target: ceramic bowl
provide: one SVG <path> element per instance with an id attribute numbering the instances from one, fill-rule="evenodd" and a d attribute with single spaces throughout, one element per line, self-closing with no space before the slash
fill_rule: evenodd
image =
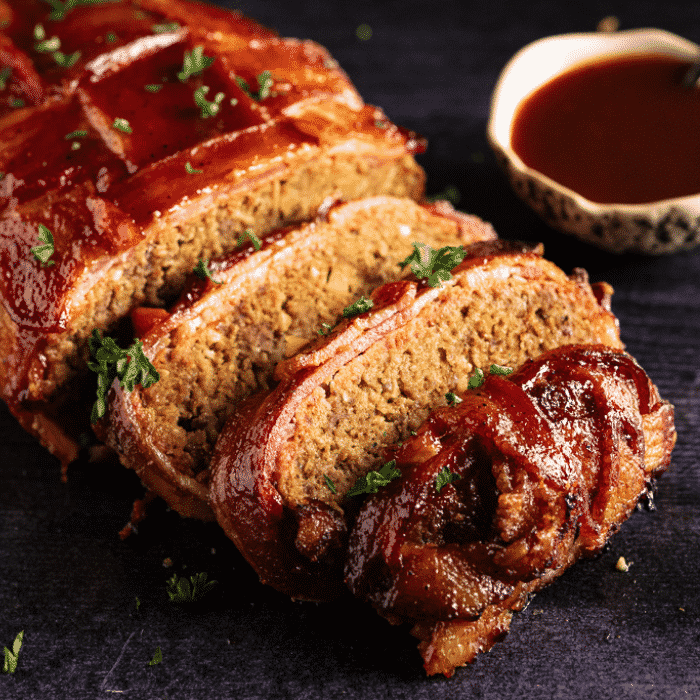
<path id="1" fill-rule="evenodd" d="M 632 252 L 651 254 L 664 254 L 692 248 L 700 243 L 700 194 L 643 204 L 601 204 L 591 201 L 524 164 L 511 147 L 511 128 L 518 106 L 529 94 L 554 77 L 578 65 L 616 55 L 654 53 L 695 60 L 700 59 L 700 46 L 675 35 L 659 29 L 639 29 L 609 33 L 584 33 L 553 36 L 531 43 L 518 52 L 502 71 L 493 94 L 487 136 L 516 193 L 553 227 L 563 232 L 574 235 L 601 248 L 617 253 Z"/>

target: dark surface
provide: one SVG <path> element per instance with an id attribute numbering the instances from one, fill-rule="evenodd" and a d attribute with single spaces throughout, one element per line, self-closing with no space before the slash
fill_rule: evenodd
<path id="1" fill-rule="evenodd" d="M 461 194 L 460 208 L 490 220 L 503 237 L 545 241 L 546 255 L 569 272 L 575 265 L 587 268 L 593 280 L 607 279 L 616 289 L 612 308 L 620 318 L 623 340 L 677 410 L 678 441 L 670 471 L 659 481 L 655 513 L 636 512 L 597 560 L 579 563 L 516 616 L 507 639 L 451 679 L 425 678 L 414 641 L 403 628 L 393 628 L 351 598 L 331 605 L 294 603 L 262 585 L 216 526 L 184 521 L 157 504 L 137 535 L 121 542 L 116 534 L 128 518 L 132 498 L 140 493 L 136 477 L 120 468 L 78 464 L 70 470 L 68 485 L 60 482 L 58 463 L 20 429 L 4 409 L 0 409 L 0 645 L 9 645 L 21 628 L 26 632 L 16 676 L 0 676 L 0 699 L 107 698 L 389 698 L 474 699 L 547 698 L 700 698 L 700 434 L 700 251 L 657 259 L 607 255 L 549 230 L 512 194 L 485 142 L 485 129 L 490 95 L 499 72 L 513 53 L 532 40 L 554 33 L 593 30 L 603 15 L 618 15 L 622 28 L 656 26 L 700 40 L 700 10 L 695 2 L 495 2 L 474 4 L 445 0 L 432 6 L 417 2 L 294 2 L 245 0 L 240 9 L 284 35 L 314 39 L 326 45 L 352 78 L 367 101 L 382 106 L 392 119 L 429 137 L 429 152 L 420 158 L 427 171 L 429 195 L 455 185 Z M 214 594 L 194 608 L 177 607 L 168 601 L 164 585 L 170 574 L 205 571 L 220 582 Z M 360 42 L 354 32 L 362 22 L 372 27 L 372 39 Z M 620 555 L 633 562 L 628 574 L 614 569 Z M 156 647 L 162 647 L 163 663 L 149 668 Z"/>

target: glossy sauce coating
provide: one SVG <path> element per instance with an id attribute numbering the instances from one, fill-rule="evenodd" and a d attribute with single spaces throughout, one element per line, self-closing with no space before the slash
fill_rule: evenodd
<path id="1" fill-rule="evenodd" d="M 594 202 L 629 204 L 645 203 L 700 193 L 700 88 L 683 87 L 683 77 L 691 64 L 686 60 L 654 54 L 610 58 L 586 64 L 559 75 L 538 89 L 521 103 L 514 118 L 511 136 L 512 147 L 525 164 Z"/>

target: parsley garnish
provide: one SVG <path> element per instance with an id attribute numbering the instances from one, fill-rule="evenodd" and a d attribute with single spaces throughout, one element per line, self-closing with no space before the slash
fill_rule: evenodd
<path id="1" fill-rule="evenodd" d="M 153 25 L 151 28 L 154 33 L 159 34 L 175 32 L 180 29 L 180 24 L 174 20 L 173 22 L 158 24 Z"/>
<path id="2" fill-rule="evenodd" d="M 484 381 L 484 373 L 480 368 L 476 368 L 474 374 L 470 378 L 468 384 L 468 389 L 478 388 L 483 385 Z"/>
<path id="3" fill-rule="evenodd" d="M 16 108 L 21 108 L 25 106 L 25 101 L 22 99 L 11 96 L 9 100 L 9 103 L 11 107 Z"/>
<path id="4" fill-rule="evenodd" d="M 6 67 L 0 70 L 0 90 L 4 90 L 12 72 L 10 67 Z"/>
<path id="5" fill-rule="evenodd" d="M 55 51 L 52 56 L 57 64 L 62 67 L 68 68 L 74 65 L 79 59 L 81 55 L 81 51 L 76 51 L 71 54 L 65 54 L 59 51 Z"/>
<path id="6" fill-rule="evenodd" d="M 337 490 L 333 481 L 326 475 L 324 475 L 324 477 L 326 484 L 329 489 L 333 494 L 337 494 Z"/>
<path id="7" fill-rule="evenodd" d="M 242 245 L 246 238 L 249 238 L 253 245 L 256 250 L 260 250 L 261 246 L 261 242 L 251 229 L 246 229 L 238 240 L 237 243 L 238 246 Z"/>
<path id="8" fill-rule="evenodd" d="M 241 89 L 252 99 L 258 101 L 262 101 L 272 94 L 271 89 L 273 83 L 273 79 L 270 71 L 266 70 L 261 73 L 257 76 L 258 88 L 258 92 L 253 92 L 246 81 L 242 77 L 236 76 L 235 79 Z"/>
<path id="9" fill-rule="evenodd" d="M 417 278 L 428 278 L 428 284 L 432 287 L 441 287 L 441 280 L 447 281 L 451 278 L 451 270 L 462 262 L 466 254 L 465 249 L 461 246 L 454 247 L 446 246 L 436 250 L 425 244 L 413 242 L 414 251 L 398 265 L 402 268 L 409 264 L 412 271 Z"/>
<path id="10" fill-rule="evenodd" d="M 64 136 L 64 140 L 69 140 L 86 137 L 88 134 L 88 130 L 76 130 Z"/>
<path id="11" fill-rule="evenodd" d="M 489 372 L 494 375 L 507 376 L 513 373 L 514 370 L 511 368 L 494 364 L 491 364 Z"/>
<path id="12" fill-rule="evenodd" d="M 189 578 L 189 582 L 185 576 L 179 578 L 176 573 L 167 581 L 167 592 L 171 601 L 177 603 L 192 603 L 201 600 L 211 589 L 217 585 L 217 581 L 207 581 L 208 573 L 199 573 Z"/>
<path id="13" fill-rule="evenodd" d="M 37 246 L 32 247 L 30 251 L 36 259 L 41 263 L 42 267 L 47 267 L 55 264 L 55 261 L 49 259 L 54 253 L 54 241 L 53 236 L 50 230 L 42 224 L 39 224 L 38 238 L 41 244 Z"/>
<path id="14" fill-rule="evenodd" d="M 52 7 L 52 11 L 48 18 L 50 21 L 60 21 L 64 19 L 69 12 L 77 6 L 82 5 L 96 5 L 114 0 L 43 0 Z"/>
<path id="15" fill-rule="evenodd" d="M 462 403 L 463 399 L 462 399 L 457 395 L 453 392 L 448 392 L 445 396 L 447 401 L 448 405 L 452 407 Z"/>
<path id="16" fill-rule="evenodd" d="M 357 301 L 345 308 L 342 312 L 343 317 L 348 318 L 365 312 L 373 308 L 375 302 L 362 296 Z"/>
<path id="17" fill-rule="evenodd" d="M 325 336 L 329 335 L 332 330 L 334 326 L 327 322 L 323 322 L 325 323 L 322 323 L 320 328 L 317 332 L 320 336 Z"/>
<path id="18" fill-rule="evenodd" d="M 88 368 L 98 374 L 97 387 L 97 397 L 91 413 L 91 422 L 95 423 L 106 414 L 106 394 L 115 378 L 120 379 L 120 386 L 131 392 L 137 383 L 146 389 L 159 380 L 159 374 L 143 352 L 143 345 L 141 341 L 136 341 L 127 349 L 121 349 L 111 337 L 102 337 L 99 330 L 95 329 L 89 339 L 90 352 L 95 361 L 88 361 Z"/>
<path id="19" fill-rule="evenodd" d="M 196 104 L 201 110 L 201 117 L 206 118 L 214 116 L 219 112 L 221 103 L 225 96 L 223 92 L 220 92 L 216 94 L 213 101 L 208 101 L 205 96 L 209 91 L 210 87 L 203 85 L 194 91 L 193 97 Z"/>
<path id="20" fill-rule="evenodd" d="M 4 660 L 2 669 L 4 673 L 12 674 L 16 671 L 18 663 L 18 657 L 23 641 L 24 630 L 22 630 L 17 635 L 13 642 L 11 650 L 4 646 Z"/>
<path id="21" fill-rule="evenodd" d="M 204 259 L 199 259 L 198 263 L 193 271 L 200 279 L 204 280 L 209 279 L 216 284 L 223 284 L 223 282 L 219 282 L 214 280 L 208 267 L 208 263 L 205 257 Z"/>
<path id="22" fill-rule="evenodd" d="M 157 647 L 153 657 L 148 663 L 149 666 L 153 666 L 161 663 L 163 659 L 161 647 Z"/>
<path id="23" fill-rule="evenodd" d="M 438 473 L 435 483 L 437 492 L 440 492 L 443 487 L 448 484 L 452 483 L 456 480 L 461 479 L 460 475 L 450 471 L 449 467 L 445 466 L 442 471 Z"/>
<path id="24" fill-rule="evenodd" d="M 141 603 L 140 598 L 139 600 L 138 596 L 135 596 L 135 598 L 136 610 L 138 611 L 140 607 Z"/>
<path id="25" fill-rule="evenodd" d="M 128 134 L 132 134 L 132 129 L 127 119 L 121 118 L 115 118 L 111 128 L 113 128 Z"/>
<path id="26" fill-rule="evenodd" d="M 204 172 L 202 171 L 204 170 L 194 168 L 190 163 L 188 160 L 185 165 L 185 169 L 188 174 L 196 174 Z"/>
<path id="27" fill-rule="evenodd" d="M 366 493 L 376 493 L 380 487 L 384 486 L 394 479 L 401 476 L 401 471 L 395 468 L 396 462 L 394 459 L 385 464 L 377 471 L 369 471 L 366 475 L 359 478 L 347 494 L 349 496 L 354 496 Z"/>
<path id="28" fill-rule="evenodd" d="M 189 52 L 185 51 L 183 62 L 183 70 L 177 74 L 178 79 L 183 82 L 187 81 L 189 77 L 200 73 L 211 65 L 214 61 L 216 57 L 208 57 L 203 54 L 204 45 L 197 45 Z"/>
<path id="29" fill-rule="evenodd" d="M 162 84 L 148 84 L 144 86 L 145 90 L 149 91 L 150 92 L 155 93 L 161 90 L 163 86 Z"/>
<path id="30" fill-rule="evenodd" d="M 113 32 L 109 32 L 105 35 L 105 39 L 106 43 L 115 43 L 117 40 L 117 35 Z"/>

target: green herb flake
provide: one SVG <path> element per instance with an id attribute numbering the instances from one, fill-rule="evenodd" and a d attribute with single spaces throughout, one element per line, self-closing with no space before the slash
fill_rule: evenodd
<path id="1" fill-rule="evenodd" d="M 11 76 L 12 71 L 10 67 L 5 67 L 0 70 L 0 90 L 4 90 L 6 88 L 7 82 Z"/>
<path id="2" fill-rule="evenodd" d="M 491 364 L 489 370 L 490 374 L 502 376 L 507 376 L 513 373 L 513 369 L 508 367 L 495 364 Z"/>
<path id="3" fill-rule="evenodd" d="M 435 483 L 436 489 L 439 493 L 443 487 L 448 484 L 452 483 L 457 480 L 462 478 L 459 474 L 453 473 L 450 471 L 449 467 L 445 466 L 438 474 Z"/>
<path id="4" fill-rule="evenodd" d="M 135 596 L 135 601 L 136 609 L 138 612 L 141 604 L 140 598 L 139 600 L 138 596 Z"/>
<path id="5" fill-rule="evenodd" d="M 153 33 L 158 34 L 170 33 L 178 31 L 182 27 L 179 23 L 175 21 L 167 23 L 156 24 L 151 27 Z"/>
<path id="6" fill-rule="evenodd" d="M 34 48 L 37 52 L 44 53 L 49 53 L 54 52 L 59 50 L 61 46 L 61 42 L 58 37 L 54 36 L 54 37 L 40 41 L 35 44 Z"/>
<path id="7" fill-rule="evenodd" d="M 128 134 L 132 134 L 132 129 L 127 119 L 121 118 L 115 118 L 111 128 L 113 128 Z"/>
<path id="8" fill-rule="evenodd" d="M 185 169 L 188 174 L 198 174 L 203 172 L 203 170 L 201 169 L 197 169 L 192 166 L 188 160 L 185 165 Z"/>
<path id="9" fill-rule="evenodd" d="M 358 39 L 362 41 L 366 41 L 372 38 L 372 29 L 370 25 L 363 23 L 358 26 L 355 33 Z"/>
<path id="10" fill-rule="evenodd" d="M 148 666 L 154 666 L 161 663 L 163 659 L 162 651 L 160 647 L 157 647 L 154 654 L 153 658 L 148 662 Z"/>
<path id="11" fill-rule="evenodd" d="M 71 54 L 65 54 L 59 51 L 55 51 L 52 55 L 55 62 L 61 67 L 68 68 L 74 65 L 79 59 L 81 55 L 81 51 L 76 51 Z"/>
<path id="12" fill-rule="evenodd" d="M 217 585 L 217 580 L 207 581 L 208 573 L 200 573 L 189 577 L 189 581 L 186 577 L 179 577 L 175 573 L 167 582 L 167 592 L 171 601 L 179 604 L 196 602 L 202 599 L 213 588 Z"/>
<path id="13" fill-rule="evenodd" d="M 38 238 L 41 244 L 37 246 L 32 247 L 30 251 L 36 260 L 40 262 L 42 267 L 47 267 L 55 264 L 55 261 L 49 259 L 54 253 L 54 239 L 50 230 L 44 224 L 39 224 Z"/>
<path id="14" fill-rule="evenodd" d="M 105 36 L 105 42 L 108 43 L 115 43 L 118 39 L 117 35 L 113 32 L 108 32 Z"/>
<path id="15" fill-rule="evenodd" d="M 469 379 L 468 385 L 468 389 L 478 388 L 482 386 L 484 382 L 484 373 L 480 368 L 476 368 L 474 373 Z"/>
<path id="16" fill-rule="evenodd" d="M 205 96 L 209 91 L 210 87 L 203 85 L 194 91 L 193 96 L 194 101 L 201 110 L 201 118 L 208 118 L 216 115 L 220 110 L 220 105 L 225 96 L 223 92 L 220 92 L 216 94 L 213 101 L 208 101 Z"/>
<path id="17" fill-rule="evenodd" d="M 430 287 L 440 287 L 442 282 L 451 279 L 451 270 L 462 262 L 466 254 L 465 249 L 461 246 L 454 247 L 446 246 L 436 250 L 425 244 L 413 242 L 414 251 L 398 265 L 402 268 L 409 264 L 411 270 L 417 278 L 427 278 Z"/>
<path id="18" fill-rule="evenodd" d="M 193 271 L 196 276 L 203 280 L 209 279 L 216 284 L 223 284 L 223 282 L 219 282 L 215 280 L 212 276 L 208 266 L 208 262 L 206 258 L 200 259 L 199 260 Z"/>
<path id="19" fill-rule="evenodd" d="M 19 653 L 21 649 L 23 641 L 24 631 L 22 630 L 16 636 L 12 644 L 12 648 L 4 647 L 4 660 L 2 669 L 3 673 L 12 674 L 17 670 Z"/>
<path id="20" fill-rule="evenodd" d="M 458 188 L 452 185 L 449 185 L 445 187 L 444 191 L 433 196 L 427 198 L 427 202 L 434 202 L 442 200 L 446 200 L 453 205 L 457 205 L 461 199 L 461 194 Z"/>
<path id="21" fill-rule="evenodd" d="M 461 398 L 453 392 L 448 392 L 445 397 L 449 406 L 453 407 L 463 402 Z"/>
<path id="22" fill-rule="evenodd" d="M 13 96 L 11 96 L 9 100 L 9 103 L 10 107 L 15 108 L 23 108 L 26 104 L 24 100 L 20 98 L 17 98 Z"/>
<path id="23" fill-rule="evenodd" d="M 95 423 L 106 414 L 106 395 L 113 381 L 118 377 L 121 387 L 131 392 L 138 383 L 146 389 L 159 380 L 159 374 L 143 352 L 143 345 L 141 341 L 135 341 L 127 349 L 123 349 L 110 337 L 102 337 L 99 330 L 95 329 L 89 339 L 89 348 L 93 360 L 88 362 L 88 368 L 98 374 L 97 387 L 97 399 L 94 404 L 91 415 L 91 422 Z"/>
<path id="24" fill-rule="evenodd" d="M 324 336 L 328 336 L 332 330 L 334 326 L 327 322 L 323 322 L 325 323 L 322 323 L 320 328 L 317 332 L 319 335 Z"/>
<path id="25" fill-rule="evenodd" d="M 74 141 L 71 145 L 71 150 L 76 151 L 74 150 L 78 150 L 82 147 L 81 146 L 80 142 L 76 141 Z"/>
<path id="26" fill-rule="evenodd" d="M 342 312 L 343 317 L 348 318 L 361 314 L 373 308 L 374 302 L 370 299 L 361 296 L 357 301 L 345 308 Z"/>
<path id="27" fill-rule="evenodd" d="M 272 86 L 274 83 L 270 70 L 265 70 L 257 76 L 258 88 L 257 92 L 253 92 L 246 81 L 241 76 L 236 76 L 235 80 L 244 93 L 246 93 L 252 100 L 261 101 L 272 95 L 276 94 L 271 91 Z"/>
<path id="28" fill-rule="evenodd" d="M 367 493 L 376 493 L 380 487 L 387 485 L 392 480 L 401 476 L 400 470 L 396 469 L 396 460 L 391 460 L 383 465 L 378 471 L 371 471 L 367 474 L 359 478 L 347 494 L 349 496 L 355 496 Z"/>
<path id="29" fill-rule="evenodd" d="M 197 45 L 189 52 L 185 51 L 182 71 L 177 74 L 178 79 L 183 82 L 187 81 L 189 77 L 199 74 L 211 65 L 214 61 L 216 57 L 208 57 L 203 54 L 204 45 Z"/>
<path id="30" fill-rule="evenodd" d="M 333 494 L 337 494 L 337 490 L 335 485 L 333 481 L 326 475 L 324 475 L 324 479 L 326 484 L 328 488 Z"/>
<path id="31" fill-rule="evenodd" d="M 47 18 L 52 21 L 62 21 L 72 9 L 78 6 L 86 6 L 103 4 L 114 0 L 43 0 L 52 7 L 52 12 Z"/>
<path id="32" fill-rule="evenodd" d="M 163 85 L 161 84 L 148 84 L 144 86 L 145 90 L 152 93 L 156 93 L 160 91 L 163 87 Z"/>
<path id="33" fill-rule="evenodd" d="M 89 131 L 85 130 L 76 130 L 69 133 L 64 136 L 64 140 L 70 140 L 87 137 Z"/>
<path id="34" fill-rule="evenodd" d="M 44 40 L 46 36 L 45 30 L 42 24 L 36 24 L 33 30 L 33 36 L 35 41 L 38 42 Z"/>
<path id="35" fill-rule="evenodd" d="M 256 251 L 260 249 L 262 244 L 260 240 L 254 233 L 251 229 L 246 229 L 238 240 L 237 243 L 238 246 L 242 245 L 245 242 L 246 238 L 249 238 L 253 245 Z"/>

